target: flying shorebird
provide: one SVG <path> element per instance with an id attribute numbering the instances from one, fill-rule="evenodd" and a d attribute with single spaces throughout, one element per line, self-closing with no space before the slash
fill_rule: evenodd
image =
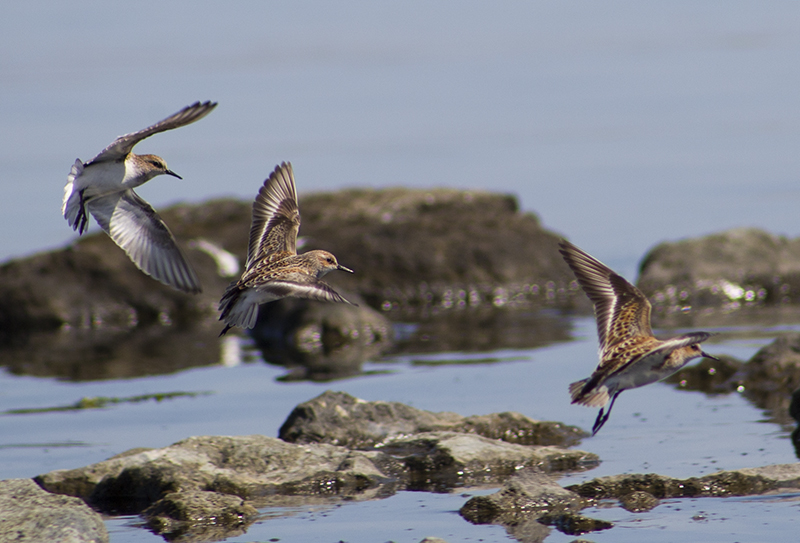
<path id="1" fill-rule="evenodd" d="M 293 297 L 352 304 L 319 278 L 331 271 L 338 270 L 354 273 L 349 269 L 340 265 L 332 253 L 321 250 L 314 250 L 298 255 L 296 251 L 296 241 L 300 223 L 295 184 L 291 163 L 284 163 L 276 167 L 260 189 L 253 206 L 246 268 L 240 280 L 230 284 L 219 302 L 220 319 L 227 323 L 220 336 L 234 326 L 252 329 L 256 322 L 259 305 L 286 297 Z"/>
<path id="2" fill-rule="evenodd" d="M 623 390 L 639 387 L 661 380 L 676 372 L 694 358 L 703 357 L 720 360 L 700 350 L 700 344 L 713 334 L 705 332 L 695 332 L 662 341 L 654 338 L 650 324 L 651 305 L 640 290 L 612 270 L 571 243 L 561 240 L 559 251 L 575 275 L 579 284 L 593 303 L 597 324 L 600 347 L 600 363 L 590 378 L 572 383 L 569 387 L 572 403 L 601 408 L 592 430 L 592 435 L 596 434 L 608 419 L 615 400 Z M 604 414 L 604 408 L 610 397 L 612 402 Z"/>
<path id="3" fill-rule="evenodd" d="M 64 191 L 62 213 L 72 228 L 82 234 L 88 229 L 88 210 L 101 227 L 128 256 L 139 269 L 163 283 L 186 292 L 197 293 L 202 291 L 196 274 L 177 245 L 174 237 L 164 222 L 152 207 L 133 190 L 156 176 L 164 174 L 183 179 L 168 168 L 166 163 L 161 157 L 149 154 L 137 155 L 132 152 L 133 147 L 142 140 L 155 134 L 190 124 L 204 117 L 218 105 L 207 101 L 188 106 L 171 116 L 140 131 L 120 136 L 91 160 L 85 163 L 77 159 L 71 169 Z"/>

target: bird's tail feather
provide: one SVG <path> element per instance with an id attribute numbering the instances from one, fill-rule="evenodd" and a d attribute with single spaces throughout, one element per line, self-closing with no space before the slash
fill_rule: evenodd
<path id="1" fill-rule="evenodd" d="M 249 302 L 245 297 L 240 296 L 242 291 L 239 287 L 237 282 L 233 282 L 226 290 L 221 300 L 218 308 L 221 313 L 220 320 L 225 321 L 227 325 L 225 331 L 234 326 L 238 326 L 249 329 L 252 329 L 255 325 L 258 313 L 258 304 Z"/>
<path id="2" fill-rule="evenodd" d="M 580 381 L 574 382 L 569 385 L 569 390 L 573 404 L 579 404 L 594 407 L 603 407 L 608 402 L 609 398 L 608 390 L 605 386 L 597 387 L 587 391 L 584 390 L 585 386 L 589 379 L 585 379 Z"/>

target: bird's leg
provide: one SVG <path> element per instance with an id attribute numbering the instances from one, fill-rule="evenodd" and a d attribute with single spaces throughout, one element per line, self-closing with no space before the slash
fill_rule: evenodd
<path id="1" fill-rule="evenodd" d="M 605 423 L 608 419 L 612 408 L 615 401 L 621 391 L 617 391 L 614 395 L 609 406 L 607 412 L 606 410 L 604 414 L 604 410 L 602 407 L 595 422 L 592 431 L 592 436 L 594 436 Z"/>

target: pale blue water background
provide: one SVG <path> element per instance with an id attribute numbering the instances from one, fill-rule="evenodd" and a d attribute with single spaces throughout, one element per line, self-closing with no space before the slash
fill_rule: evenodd
<path id="1" fill-rule="evenodd" d="M 5 3 L 0 21 L 0 160 L 2 181 L 0 258 L 22 256 L 66 244 L 75 237 L 59 213 L 63 185 L 74 158 L 89 159 L 120 134 L 138 130 L 196 100 L 215 99 L 221 105 L 202 122 L 146 140 L 135 150 L 160 154 L 185 181 L 160 177 L 139 190 L 156 207 L 229 195 L 249 200 L 277 162 L 292 160 L 300 193 L 356 186 L 446 186 L 516 193 L 523 209 L 537 212 L 544 222 L 632 279 L 640 257 L 657 242 L 750 225 L 792 236 L 800 235 L 800 4 L 792 2 L 546 3 L 500 2 L 315 2 Z M 588 375 L 597 357 L 593 322 L 581 318 L 574 323 L 577 341 L 529 351 L 499 351 L 494 356 L 523 357 L 522 361 L 483 366 L 415 367 L 406 361 L 367 364 L 366 370 L 392 369 L 393 373 L 324 384 L 275 382 L 283 370 L 260 363 L 189 370 L 173 375 L 94 383 L 72 383 L 0 373 L 0 409 L 68 404 L 88 395 L 119 396 L 172 391 L 214 391 L 214 395 L 75 413 L 0 417 L 0 478 L 28 477 L 54 469 L 84 466 L 135 446 L 163 446 L 194 434 L 274 434 L 293 406 L 332 387 L 369 400 L 398 400 L 424 409 L 456 411 L 464 415 L 511 410 L 590 428 L 596 410 L 569 405 L 565 384 Z M 712 397 L 656 385 L 622 395 L 602 433 L 581 445 L 604 459 L 600 468 L 564 482 L 623 472 L 656 472 L 681 477 L 796 460 L 787 433 L 738 395 Z M 470 526 L 455 513 L 466 497 L 403 493 L 388 500 L 329 508 L 260 523 L 235 540 L 328 541 L 416 541 L 433 534 L 452 541 L 505 540 L 503 528 Z M 794 541 L 798 501 L 700 500 L 635 516 L 617 508 L 591 512 L 625 527 L 586 536 L 595 541 L 687 540 Z M 768 338 L 708 344 L 708 351 L 748 359 Z M 124 520 L 110 521 L 113 542 L 161 540 Z M 708 522 L 693 521 L 694 507 L 709 511 Z M 547 541 L 572 541 L 555 531 Z"/>

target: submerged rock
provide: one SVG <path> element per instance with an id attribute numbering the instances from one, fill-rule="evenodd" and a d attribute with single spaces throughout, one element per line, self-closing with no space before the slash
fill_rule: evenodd
<path id="1" fill-rule="evenodd" d="M 77 498 L 52 494 L 42 489 L 32 479 L 13 479 L 0 481 L 0 541 L 33 542 L 96 543 L 106 543 L 110 540 L 102 517 Z"/>
<path id="2" fill-rule="evenodd" d="M 739 228 L 699 238 L 661 244 L 652 249 L 642 261 L 638 286 L 651 300 L 656 314 L 666 315 L 704 308 L 716 308 L 728 311 L 750 306 L 793 303 L 800 303 L 800 239 L 789 239 L 752 228 Z"/>
<path id="3" fill-rule="evenodd" d="M 517 413 L 504 413 L 488 415 L 465 417 L 449 412 L 436 413 L 422 410 L 397 402 L 370 402 L 356 398 L 344 392 L 326 391 L 318 397 L 298 405 L 291 413 L 280 429 L 279 436 L 283 440 L 296 443 L 329 443 L 357 449 L 367 449 L 381 446 L 400 437 L 424 432 L 443 431 L 467 433 L 524 445 L 546 445 L 573 446 L 588 434 L 576 427 L 556 422 L 535 421 Z"/>

